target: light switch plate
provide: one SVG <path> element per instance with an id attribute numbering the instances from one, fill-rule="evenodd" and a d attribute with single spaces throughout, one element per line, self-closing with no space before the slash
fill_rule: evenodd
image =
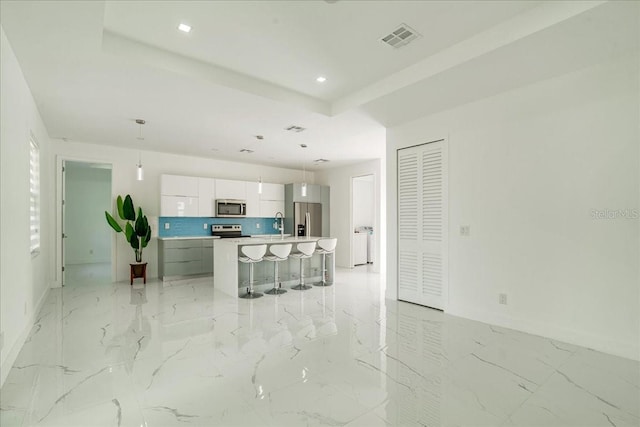
<path id="1" fill-rule="evenodd" d="M 203 229 L 207 230 L 208 228 L 208 224 L 204 223 L 203 225 Z"/>
<path id="2" fill-rule="evenodd" d="M 256 228 L 259 229 L 260 227 L 260 223 L 256 223 Z"/>
<path id="3" fill-rule="evenodd" d="M 165 224 L 164 222 L 164 228 L 165 230 L 169 230 L 170 228 L 170 223 L 166 222 Z"/>

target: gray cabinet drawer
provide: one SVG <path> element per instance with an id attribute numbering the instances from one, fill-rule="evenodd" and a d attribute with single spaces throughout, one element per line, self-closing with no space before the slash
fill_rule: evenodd
<path id="1" fill-rule="evenodd" d="M 164 250 L 164 262 L 166 263 L 170 262 L 189 261 L 198 261 L 202 259 L 202 248 L 198 247 L 194 248 L 193 247 L 189 248 L 173 248 Z"/>
<path id="2" fill-rule="evenodd" d="M 175 262 L 166 262 L 164 265 L 164 275 L 169 276 L 187 275 L 196 274 L 200 274 L 202 271 L 202 260 L 191 260 L 193 261 Z"/>
<path id="3" fill-rule="evenodd" d="M 181 239 L 176 240 L 167 240 L 163 241 L 165 249 L 180 248 L 202 248 L 202 239 L 187 239 L 189 240 Z"/>

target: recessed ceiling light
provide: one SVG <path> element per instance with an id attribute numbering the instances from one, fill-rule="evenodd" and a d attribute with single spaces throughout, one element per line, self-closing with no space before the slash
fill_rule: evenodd
<path id="1" fill-rule="evenodd" d="M 180 23 L 178 27 L 179 30 L 183 32 L 188 33 L 191 31 L 191 26 L 188 25 L 183 23 Z"/>
<path id="2" fill-rule="evenodd" d="M 316 78 L 316 81 L 319 83 L 323 83 L 327 80 L 326 77 L 322 76 L 320 76 Z"/>
<path id="3" fill-rule="evenodd" d="M 294 125 L 292 125 L 286 128 L 285 129 L 285 130 L 298 133 L 306 130 L 307 129 L 300 126 Z"/>

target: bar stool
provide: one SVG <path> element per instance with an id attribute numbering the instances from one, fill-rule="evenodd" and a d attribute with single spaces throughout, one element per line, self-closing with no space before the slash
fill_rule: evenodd
<path id="1" fill-rule="evenodd" d="M 303 260 L 311 257 L 314 253 L 316 245 L 316 241 L 309 241 L 311 242 L 297 243 L 296 248 L 297 252 L 290 253 L 290 257 L 296 258 L 300 259 L 300 281 L 298 285 L 292 287 L 292 289 L 299 290 L 307 290 L 313 287 L 304 284 L 304 279 Z"/>
<path id="2" fill-rule="evenodd" d="M 244 256 L 239 257 L 238 260 L 243 263 L 248 263 L 250 268 L 249 286 L 245 295 L 240 296 L 240 298 L 251 299 L 262 297 L 263 293 L 258 293 L 253 291 L 254 268 L 254 264 L 262 261 L 266 251 L 267 247 L 266 243 L 261 245 L 241 246 L 241 251 Z"/>
<path id="3" fill-rule="evenodd" d="M 264 293 L 271 295 L 276 295 L 286 293 L 287 291 L 281 288 L 281 282 L 278 281 L 279 277 L 278 270 L 279 272 L 278 265 L 279 262 L 287 260 L 292 248 L 292 244 L 280 244 L 276 245 L 272 245 L 268 248 L 271 255 L 267 255 L 262 258 L 265 260 L 274 262 L 274 287 L 270 290 Z"/>
<path id="4" fill-rule="evenodd" d="M 326 255 L 330 254 L 334 254 L 337 242 L 337 238 L 327 238 L 325 239 L 319 239 L 317 242 L 318 247 L 315 252 L 322 255 L 322 278 L 321 282 L 315 283 L 314 286 L 331 286 L 332 283 L 327 283 L 326 278 Z M 335 258 L 334 261 L 335 264 Z"/>

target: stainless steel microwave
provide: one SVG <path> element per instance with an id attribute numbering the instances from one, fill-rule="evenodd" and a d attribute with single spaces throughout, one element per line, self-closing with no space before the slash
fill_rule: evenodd
<path id="1" fill-rule="evenodd" d="M 217 199 L 215 204 L 216 208 L 215 212 L 217 217 L 246 217 L 246 201 L 242 200 L 222 199 Z"/>

